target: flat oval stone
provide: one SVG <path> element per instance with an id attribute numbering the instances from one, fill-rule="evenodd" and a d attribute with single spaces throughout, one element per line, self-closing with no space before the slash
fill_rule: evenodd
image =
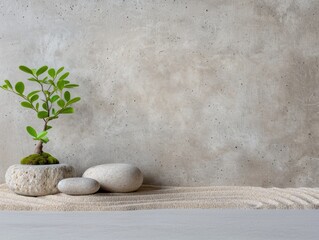
<path id="1" fill-rule="evenodd" d="M 5 177 L 6 183 L 11 190 L 16 193 L 21 195 L 32 196 L 42 196 L 46 195 L 55 194 L 59 192 L 57 185 L 60 180 L 74 176 L 74 170 L 72 166 L 65 164 L 39 165 L 27 165 L 17 164 L 9 167 L 6 172 Z"/>
<path id="2" fill-rule="evenodd" d="M 143 181 L 143 175 L 140 169 L 130 164 L 118 163 L 112 164 L 105 164 L 92 167 L 88 169 L 84 172 L 83 177 L 92 178 L 99 182 L 102 190 L 110 192 L 115 192 L 122 193 L 135 191 L 142 185 Z"/>
<path id="3" fill-rule="evenodd" d="M 86 195 L 96 193 L 99 189 L 100 188 L 100 184 L 95 180 L 90 178 L 85 178 L 77 177 L 75 178 L 69 178 L 61 180 L 58 184 L 58 188 L 60 192 L 70 195 Z"/>

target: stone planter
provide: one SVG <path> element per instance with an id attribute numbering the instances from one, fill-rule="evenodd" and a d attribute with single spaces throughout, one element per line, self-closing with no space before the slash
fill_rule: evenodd
<path id="1" fill-rule="evenodd" d="M 74 170 L 72 166 L 65 164 L 39 165 L 25 165 L 17 164 L 9 167 L 6 172 L 5 177 L 6 183 L 11 190 L 16 193 L 21 195 L 32 196 L 41 196 L 46 195 L 55 194 L 59 192 L 57 185 L 59 181 L 65 178 L 74 177 Z"/>

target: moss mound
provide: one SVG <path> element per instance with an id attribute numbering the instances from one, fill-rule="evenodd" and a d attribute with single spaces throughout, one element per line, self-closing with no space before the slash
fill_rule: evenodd
<path id="1" fill-rule="evenodd" d="M 56 158 L 52 157 L 49 153 L 42 152 L 44 153 L 38 154 L 32 154 L 24 158 L 20 161 L 21 164 L 32 165 L 41 165 L 54 164 L 58 164 L 59 162 Z"/>

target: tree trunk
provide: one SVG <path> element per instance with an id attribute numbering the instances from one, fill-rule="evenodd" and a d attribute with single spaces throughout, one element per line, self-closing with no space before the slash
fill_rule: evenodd
<path id="1" fill-rule="evenodd" d="M 36 146 L 34 152 L 36 154 L 42 154 L 43 150 L 42 152 L 43 145 L 42 141 L 39 141 Z"/>
<path id="2" fill-rule="evenodd" d="M 40 140 L 37 144 L 34 151 L 35 154 L 42 154 L 43 152 L 43 142 Z M 43 131 L 46 131 L 47 125 L 47 121 L 45 121 L 45 125 L 44 126 Z"/>

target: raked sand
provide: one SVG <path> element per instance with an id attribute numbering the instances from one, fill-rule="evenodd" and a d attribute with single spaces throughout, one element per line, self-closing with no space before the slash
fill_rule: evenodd
<path id="1" fill-rule="evenodd" d="M 0 210 L 35 211 L 101 211 L 134 210 L 157 209 L 200 208 L 204 209 L 217 208 L 227 209 L 231 208 L 246 209 L 319 209 L 319 188 L 271 188 L 227 186 L 193 187 L 184 187 L 154 186 L 144 185 L 138 192 L 117 194 L 100 192 L 96 194 L 85 196 L 69 196 L 62 193 L 40 197 L 31 197 L 21 196 L 11 192 L 5 184 L 0 184 Z"/>

